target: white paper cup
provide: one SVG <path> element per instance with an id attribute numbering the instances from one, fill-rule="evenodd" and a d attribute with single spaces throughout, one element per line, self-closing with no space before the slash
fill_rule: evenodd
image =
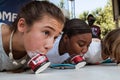
<path id="1" fill-rule="evenodd" d="M 37 74 L 45 70 L 50 64 L 50 62 L 49 62 L 47 57 L 43 54 L 38 54 L 32 58 L 31 59 L 28 63 L 28 65 L 35 73 L 36 74 Z"/>

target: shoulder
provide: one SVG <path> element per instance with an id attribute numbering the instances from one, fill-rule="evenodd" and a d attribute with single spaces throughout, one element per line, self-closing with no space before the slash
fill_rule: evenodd
<path id="1" fill-rule="evenodd" d="M 92 38 L 92 42 L 96 42 L 101 43 L 101 40 L 98 38 Z"/>
<path id="2" fill-rule="evenodd" d="M 88 50 L 88 52 L 93 53 L 91 54 L 95 54 L 99 52 L 100 50 L 101 52 L 101 40 L 97 38 L 93 38 Z"/>
<path id="3" fill-rule="evenodd" d="M 3 35 L 5 35 L 10 34 L 11 30 L 10 31 L 10 26 L 6 24 L 3 23 L 1 26 L 1 30 Z"/>

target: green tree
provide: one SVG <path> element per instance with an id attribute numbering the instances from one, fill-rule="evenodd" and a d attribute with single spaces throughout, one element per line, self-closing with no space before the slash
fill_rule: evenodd
<path id="1" fill-rule="evenodd" d="M 100 24 L 102 32 L 102 36 L 106 35 L 106 33 L 107 33 L 113 29 L 115 28 L 115 24 L 113 19 L 113 15 L 112 4 L 111 0 L 108 0 L 108 3 L 107 4 L 101 12 L 97 19 L 100 19 Z"/>
<path id="2" fill-rule="evenodd" d="M 56 5 L 61 8 L 65 8 L 65 5 L 64 0 L 59 0 L 59 3 Z"/>
<path id="3" fill-rule="evenodd" d="M 80 19 L 82 19 L 86 21 L 87 17 L 89 13 L 89 11 L 87 11 L 83 12 L 83 13 L 79 15 Z"/>

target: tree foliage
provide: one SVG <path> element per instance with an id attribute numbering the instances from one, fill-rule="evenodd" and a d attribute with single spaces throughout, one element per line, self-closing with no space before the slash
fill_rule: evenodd
<path id="1" fill-rule="evenodd" d="M 96 8 L 96 10 L 94 10 L 90 13 L 92 14 L 96 17 L 96 21 L 95 24 L 100 26 L 101 28 L 101 34 L 102 32 L 101 37 L 105 37 L 103 36 L 107 34 L 107 33 L 115 28 L 115 23 L 113 19 L 113 15 L 112 4 L 111 0 L 108 0 L 108 1 L 105 7 L 103 8 Z M 79 16 L 80 19 L 86 20 L 87 17 L 90 12 L 88 11 L 86 11 L 81 14 Z"/>

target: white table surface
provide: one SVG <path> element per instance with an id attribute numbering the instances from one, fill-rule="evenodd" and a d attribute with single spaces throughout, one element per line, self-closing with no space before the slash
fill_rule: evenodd
<path id="1" fill-rule="evenodd" d="M 72 69 L 64 69 L 66 70 L 55 69 L 47 68 L 46 70 L 39 74 L 35 74 L 30 70 L 29 70 L 26 72 L 20 73 L 0 72 L 0 80 L 120 80 L 120 66 L 105 64 L 103 65 L 88 65 L 78 70 Z"/>

